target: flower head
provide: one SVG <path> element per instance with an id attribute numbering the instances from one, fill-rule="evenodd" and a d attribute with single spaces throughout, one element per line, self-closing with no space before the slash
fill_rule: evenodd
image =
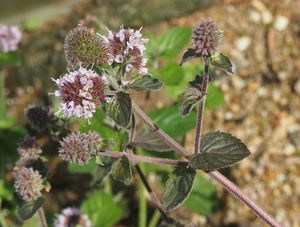
<path id="1" fill-rule="evenodd" d="M 86 28 L 88 27 L 79 26 L 74 29 L 70 31 L 67 35 L 65 39 L 64 46 L 65 57 L 68 63 L 68 67 L 74 69 L 78 69 L 80 65 L 87 68 L 92 66 L 94 64 L 104 64 L 109 63 L 110 59 L 110 50 L 108 45 L 103 37 L 98 34 L 92 29 Z"/>
<path id="2" fill-rule="evenodd" d="M 71 72 L 68 74 L 66 74 L 61 78 L 54 80 L 59 89 L 55 91 L 55 95 L 61 97 L 62 100 L 60 112 L 62 112 L 64 116 L 68 117 L 75 116 L 82 118 L 87 119 L 91 118 L 96 110 L 96 108 L 100 106 L 106 97 L 104 93 L 105 89 L 106 82 L 104 78 L 97 75 L 94 71 L 90 70 L 81 67 L 76 71 Z"/>
<path id="3" fill-rule="evenodd" d="M 95 155 L 99 149 L 100 146 L 102 141 L 101 137 L 96 133 L 94 132 L 89 132 L 85 133 L 72 133 L 66 137 L 61 141 L 60 142 L 60 146 L 61 146 L 59 150 L 60 156 L 66 161 L 73 162 L 71 163 L 83 164 L 89 161 L 92 155 Z"/>
<path id="4" fill-rule="evenodd" d="M 37 131 L 42 131 L 46 128 L 48 124 L 54 116 L 52 111 L 48 108 L 32 105 L 30 105 L 25 111 L 25 115 L 31 127 Z"/>
<path id="5" fill-rule="evenodd" d="M 17 50 L 17 49 L 22 37 L 22 34 L 19 29 L 15 26 L 11 26 L 11 27 L 4 25 L 0 25 L 0 52 L 4 52 L 4 53 L 13 51 Z"/>
<path id="6" fill-rule="evenodd" d="M 34 170 L 32 169 L 34 168 L 28 168 L 24 167 L 20 169 L 14 174 L 15 180 L 14 186 L 16 191 L 24 200 L 29 201 L 35 200 L 39 197 L 41 196 L 41 191 L 42 191 L 44 187 L 42 178 L 38 171 Z"/>
<path id="7" fill-rule="evenodd" d="M 91 221 L 88 216 L 80 212 L 78 209 L 74 208 L 65 208 L 60 215 L 58 215 L 54 223 L 54 227 L 73 227 L 77 226 L 84 227 L 91 227 L 92 225 Z"/>
<path id="8" fill-rule="evenodd" d="M 196 26 L 193 31 L 193 37 L 192 35 L 194 45 L 195 47 L 196 53 L 200 54 L 203 56 L 210 56 L 214 54 L 218 49 L 223 37 L 222 32 L 219 26 L 215 21 L 210 19 L 206 20 L 202 19 L 199 25 Z"/>
<path id="9" fill-rule="evenodd" d="M 42 151 L 38 146 L 36 142 L 36 138 L 28 135 L 25 135 L 21 141 L 20 141 L 17 149 L 20 156 L 27 156 L 34 155 L 42 153 Z"/>
<path id="10" fill-rule="evenodd" d="M 38 155 L 32 155 L 28 156 L 21 156 L 21 158 L 17 161 L 15 166 L 13 170 L 13 176 L 15 176 L 21 168 L 25 167 L 28 168 L 32 168 L 32 169 L 37 171 L 41 174 L 42 178 L 46 178 L 48 173 L 48 167 L 45 163 L 43 159 Z"/>
<path id="11" fill-rule="evenodd" d="M 113 57 L 113 61 L 117 63 L 121 63 L 125 65 L 125 69 L 128 73 L 133 70 L 138 70 L 140 74 L 146 74 L 148 70 L 146 66 L 147 60 L 144 56 L 145 46 L 149 40 L 142 38 L 141 30 L 125 29 L 121 27 L 121 28 L 118 32 L 114 34 L 110 31 L 106 39 L 108 40 L 112 53 Z"/>

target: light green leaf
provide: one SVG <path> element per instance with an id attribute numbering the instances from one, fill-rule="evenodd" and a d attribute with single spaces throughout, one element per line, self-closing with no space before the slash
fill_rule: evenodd
<path id="1" fill-rule="evenodd" d="M 96 166 L 95 157 L 92 157 L 87 164 L 81 165 L 74 163 L 68 163 L 68 170 L 73 173 L 89 173 L 93 172 Z"/>
<path id="2" fill-rule="evenodd" d="M 170 63 L 169 63 L 156 73 L 157 76 L 156 77 L 160 79 L 166 85 L 178 85 L 183 78 L 184 76 L 183 70 L 177 63 L 173 62 L 172 62 Z"/>
<path id="3" fill-rule="evenodd" d="M 194 169 L 200 169 L 207 172 L 216 170 L 227 167 L 236 163 L 240 161 L 251 154 L 245 144 L 241 142 L 241 140 L 235 137 L 228 133 L 222 132 L 216 131 L 218 132 L 211 132 L 203 136 L 201 140 L 201 153 L 194 155 L 189 157 L 190 166 Z"/>
<path id="4" fill-rule="evenodd" d="M 164 207 L 167 211 L 170 211 L 175 209 L 186 200 L 190 193 L 192 189 L 195 176 L 196 172 L 193 169 L 184 167 L 177 167 L 171 174 L 168 180 L 167 180 L 164 192 L 162 199 L 162 203 Z"/>
<path id="5" fill-rule="evenodd" d="M 130 121 L 132 108 L 131 103 L 131 99 L 127 93 L 120 91 L 121 92 L 117 92 L 115 97 L 111 101 L 108 105 L 108 112 L 110 117 L 119 125 L 125 127 L 129 124 Z"/>
<path id="6" fill-rule="evenodd" d="M 211 57 L 210 63 L 214 66 L 225 71 L 230 74 L 233 74 L 233 66 L 231 62 L 227 56 L 226 56 L 222 53 L 217 53 L 212 56 Z"/>
<path id="7" fill-rule="evenodd" d="M 26 220 L 30 218 L 43 206 L 46 201 L 47 200 L 43 197 L 39 197 L 37 200 L 33 201 L 27 201 L 22 204 L 18 209 L 17 211 L 18 215 L 21 219 L 22 220 Z"/>
<path id="8" fill-rule="evenodd" d="M 87 197 L 84 201 L 81 207 L 82 212 L 88 215 L 92 222 L 92 225 L 96 227 L 96 226 L 107 227 L 115 226 L 116 223 L 122 218 L 124 213 L 126 213 L 126 209 L 125 209 L 124 205 L 119 202 L 114 201 L 114 198 L 110 195 L 102 191 L 98 190 L 96 191 L 90 192 Z"/>
<path id="9" fill-rule="evenodd" d="M 190 114 L 195 105 L 201 100 L 201 92 L 196 88 L 190 87 L 192 88 L 188 88 L 183 94 L 182 93 L 179 99 L 179 106 L 180 112 L 182 116 L 186 116 L 186 115 Z"/>
<path id="10" fill-rule="evenodd" d="M 163 85 L 163 84 L 159 79 L 155 78 L 148 74 L 146 75 L 139 75 L 135 76 L 132 80 L 130 80 L 126 86 L 128 88 L 139 91 L 150 91 L 159 90 Z"/>
<path id="11" fill-rule="evenodd" d="M 132 172 L 129 159 L 128 158 L 125 154 L 123 156 L 115 161 L 112 166 L 112 170 L 111 173 L 114 179 L 118 181 L 122 182 L 127 185 L 129 185 L 131 182 L 132 176 Z"/>
<path id="12" fill-rule="evenodd" d="M 205 108 L 209 109 L 213 109 L 217 107 L 221 106 L 225 103 L 224 94 L 222 90 L 218 87 L 214 85 L 210 84 L 209 83 L 208 87 L 206 99 L 205 104 Z"/>

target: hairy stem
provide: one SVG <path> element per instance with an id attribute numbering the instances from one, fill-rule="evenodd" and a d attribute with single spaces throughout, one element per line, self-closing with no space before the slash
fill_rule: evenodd
<path id="1" fill-rule="evenodd" d="M 48 226 L 45 216 L 42 206 L 38 211 L 39 218 L 41 223 L 41 227 L 48 227 Z"/>
<path id="2" fill-rule="evenodd" d="M 196 154 L 201 152 L 201 140 L 203 124 L 204 114 L 205 102 L 208 85 L 209 79 L 209 71 L 208 73 L 209 67 L 209 60 L 205 60 L 205 69 L 203 77 L 201 92 L 202 94 L 202 99 L 199 104 L 197 116 L 196 125 L 196 131 L 195 142 L 194 153 Z"/>
<path id="3" fill-rule="evenodd" d="M 263 220 L 270 225 L 277 227 L 281 226 L 277 221 L 259 206 L 248 197 L 241 189 L 228 179 L 220 173 L 218 171 L 213 172 L 207 173 L 221 184 L 231 193 L 237 198 L 243 202 L 257 215 Z M 188 156 L 189 152 L 185 150 L 185 148 L 180 145 L 173 139 L 160 129 L 156 125 L 143 111 L 142 109 L 137 106 L 138 105 L 133 102 L 132 101 L 134 110 L 138 115 L 145 123 L 147 125 L 156 133 L 156 135 L 160 137 L 162 141 L 166 142 L 169 146 L 180 154 L 185 154 L 185 156 Z"/>
<path id="4" fill-rule="evenodd" d="M 127 155 L 128 159 L 135 163 L 140 162 L 150 163 L 155 164 L 164 165 L 168 165 L 177 167 L 182 166 L 188 166 L 188 163 L 185 161 L 180 161 L 171 159 L 163 158 L 159 158 L 146 156 L 131 154 L 128 153 Z M 122 152 L 118 152 L 106 151 L 104 152 L 98 152 L 97 155 L 115 158 L 119 158 L 126 154 Z"/>

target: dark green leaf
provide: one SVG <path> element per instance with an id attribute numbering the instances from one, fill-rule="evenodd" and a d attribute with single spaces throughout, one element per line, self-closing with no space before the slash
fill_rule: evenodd
<path id="1" fill-rule="evenodd" d="M 218 87 L 211 84 L 209 84 L 208 87 L 206 99 L 205 106 L 208 109 L 212 109 L 222 105 L 225 103 L 224 94 L 222 90 Z"/>
<path id="2" fill-rule="evenodd" d="M 18 52 L 14 51 L 16 52 L 0 53 L 0 67 L 9 66 L 15 66 L 19 64 L 20 62 Z"/>
<path id="3" fill-rule="evenodd" d="M 118 181 L 122 182 L 127 185 L 129 185 L 131 182 L 132 176 L 132 172 L 129 159 L 128 158 L 125 154 L 123 156 L 115 161 L 112 166 L 112 171 L 111 173 L 114 179 Z"/>
<path id="4" fill-rule="evenodd" d="M 210 180 L 205 178 L 202 176 L 196 176 L 192 192 L 190 194 L 188 199 L 184 202 L 183 206 L 187 207 L 188 208 L 192 211 L 200 214 L 208 216 L 209 215 L 216 211 L 217 208 L 219 203 L 215 186 L 212 184 Z"/>
<path id="5" fill-rule="evenodd" d="M 102 191 L 98 190 L 90 193 L 86 199 L 83 203 L 81 207 L 81 209 L 84 213 L 88 215 L 92 222 L 92 226 L 107 227 L 115 226 L 115 225 L 123 216 L 125 212 L 126 214 L 126 209 L 122 203 L 118 202 L 116 202 L 114 198 L 110 195 Z"/>
<path id="6" fill-rule="evenodd" d="M 189 131 L 194 128 L 195 124 L 196 114 L 197 113 L 193 112 L 191 114 L 184 118 L 181 115 L 178 110 L 178 106 L 176 105 L 172 105 L 159 109 L 157 109 L 149 113 L 150 118 L 160 127 L 168 134 L 174 138 L 185 135 L 185 133 Z"/>
<path id="7" fill-rule="evenodd" d="M 126 147 L 126 146 L 128 143 L 129 137 L 127 132 L 125 131 L 119 131 L 121 132 L 117 132 L 113 138 L 113 139 L 115 146 L 114 145 L 113 150 L 118 151 L 123 151 Z"/>
<path id="8" fill-rule="evenodd" d="M 164 192 L 162 199 L 162 203 L 164 207 L 167 211 L 170 211 L 175 209 L 186 200 L 190 193 L 192 189 L 195 176 L 196 172 L 193 169 L 184 167 L 177 167 L 171 174 L 168 180 L 167 180 Z"/>
<path id="9" fill-rule="evenodd" d="M 179 99 L 179 106 L 181 115 L 185 116 L 191 113 L 191 112 L 194 107 L 201 99 L 201 92 L 196 88 L 190 87 L 192 88 L 188 88 L 183 94 L 182 93 Z"/>
<path id="10" fill-rule="evenodd" d="M 119 125 L 125 127 L 129 124 L 131 115 L 132 108 L 131 103 L 131 99 L 127 93 L 123 92 L 117 92 L 115 97 L 111 101 L 108 105 L 108 112 L 110 117 Z"/>
<path id="11" fill-rule="evenodd" d="M 68 170 L 73 173 L 89 173 L 93 172 L 96 166 L 95 158 L 93 158 L 95 157 L 91 158 L 87 164 L 81 165 L 74 163 L 68 163 Z"/>
<path id="12" fill-rule="evenodd" d="M 97 164 L 94 173 L 94 180 L 95 184 L 101 184 L 104 178 L 110 174 L 113 162 L 117 159 L 114 158 L 106 157 L 101 156 L 101 163 Z"/>
<path id="13" fill-rule="evenodd" d="M 211 58 L 210 63 L 214 66 L 225 71 L 230 74 L 234 73 L 233 70 L 233 66 L 231 62 L 227 56 L 226 56 L 222 53 L 215 53 Z"/>
<path id="14" fill-rule="evenodd" d="M 178 28 L 174 28 L 166 32 L 160 37 L 158 38 L 157 43 L 159 43 L 159 53 L 165 57 L 173 57 L 177 54 L 190 42 L 192 31 L 190 28 L 180 27 Z"/>
<path id="15" fill-rule="evenodd" d="M 184 76 L 183 70 L 176 62 L 173 62 L 169 63 L 156 73 L 158 78 L 166 85 L 178 85 L 183 78 Z"/>
<path id="16" fill-rule="evenodd" d="M 240 161 L 251 154 L 245 144 L 241 142 L 241 140 L 235 137 L 228 133 L 217 131 L 219 132 L 211 132 L 203 136 L 201 140 L 201 153 L 195 155 L 189 156 L 190 166 L 195 169 L 200 169 L 207 172 L 227 167 Z"/>
<path id="17" fill-rule="evenodd" d="M 172 150 L 168 145 L 163 142 L 160 138 L 156 136 L 157 135 L 148 129 L 143 129 L 138 132 L 134 142 L 133 141 L 133 145 L 138 146 L 142 148 L 147 150 L 160 151 L 168 151 Z"/>
<path id="18" fill-rule="evenodd" d="M 189 85 L 192 87 L 196 88 L 201 91 L 202 87 L 203 77 L 204 76 L 196 75 L 195 79 L 189 82 Z"/>
<path id="19" fill-rule="evenodd" d="M 139 75 L 134 77 L 126 86 L 126 87 L 139 91 L 148 91 L 159 90 L 163 85 L 163 84 L 159 79 L 155 78 L 148 74 L 146 75 Z"/>
<path id="20" fill-rule="evenodd" d="M 18 215 L 21 219 L 22 220 L 26 220 L 30 218 L 43 206 L 46 201 L 47 200 L 43 197 L 39 197 L 37 200 L 33 201 L 27 201 L 22 204 L 18 209 L 18 211 L 17 209 Z"/>
<path id="21" fill-rule="evenodd" d="M 201 54 L 197 54 L 195 50 L 196 49 L 193 49 L 189 48 L 183 55 L 180 65 L 181 66 L 186 62 L 192 59 L 197 57 L 201 57 Z"/>

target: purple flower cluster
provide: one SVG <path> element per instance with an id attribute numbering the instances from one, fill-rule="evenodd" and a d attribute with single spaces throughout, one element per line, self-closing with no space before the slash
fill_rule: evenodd
<path id="1" fill-rule="evenodd" d="M 96 107 L 99 107 L 106 98 L 104 91 L 105 91 L 106 82 L 104 77 L 100 77 L 96 72 L 81 67 L 77 70 L 66 74 L 61 78 L 54 80 L 58 88 L 54 94 L 62 99 L 61 107 L 59 112 L 63 112 L 63 116 L 69 117 L 74 116 L 81 118 L 88 119 L 92 117 L 94 112 L 96 111 Z"/>
<path id="2" fill-rule="evenodd" d="M 136 70 L 141 74 L 145 74 L 149 71 L 146 66 L 147 58 L 144 57 L 145 45 L 149 40 L 142 38 L 141 29 L 137 30 L 130 29 L 126 29 L 122 28 L 115 34 L 108 30 L 108 35 L 106 39 L 109 43 L 113 57 L 113 61 L 116 63 L 120 63 L 124 64 L 125 70 L 126 72 L 130 72 Z"/>
<path id="3" fill-rule="evenodd" d="M 92 225 L 91 221 L 87 215 L 80 212 L 78 209 L 74 208 L 67 208 L 63 210 L 61 214 L 58 215 L 54 223 L 54 227 L 69 227 L 74 226 L 87 227 L 91 227 Z"/>
<path id="4" fill-rule="evenodd" d="M 11 26 L 11 27 L 4 25 L 0 25 L 0 52 L 4 52 L 5 53 L 17 50 L 17 49 L 22 37 L 22 34 L 19 29 L 15 26 Z"/>

